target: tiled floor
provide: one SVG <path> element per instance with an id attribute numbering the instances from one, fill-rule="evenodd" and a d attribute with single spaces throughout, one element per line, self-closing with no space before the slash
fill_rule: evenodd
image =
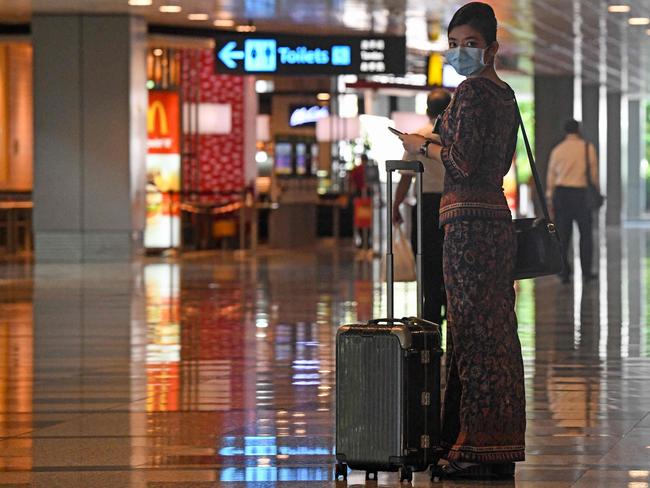
<path id="1" fill-rule="evenodd" d="M 131 265 L 96 264 L 34 267 L 18 263 L 0 265 L 0 486 L 23 487 L 252 487 L 332 487 L 334 374 L 333 343 L 337 325 L 383 314 L 382 287 L 376 284 L 379 264 L 355 262 L 352 252 L 326 243 L 315 251 L 261 251 L 255 257 L 227 254 L 188 256 L 181 260 L 149 260 Z M 527 461 L 519 466 L 516 481 L 493 483 L 444 483 L 436 486 L 515 486 L 523 488 L 650 487 L 650 231 L 611 231 L 601 244 L 599 284 L 561 286 L 554 277 L 519 284 L 518 314 L 525 357 L 528 405 Z M 413 312 L 414 285 L 398 285 L 397 314 Z M 395 474 L 382 474 L 378 486 L 398 487 Z M 349 486 L 363 486 L 364 473 L 351 473 Z M 430 486 L 427 475 L 416 475 L 414 486 Z"/>

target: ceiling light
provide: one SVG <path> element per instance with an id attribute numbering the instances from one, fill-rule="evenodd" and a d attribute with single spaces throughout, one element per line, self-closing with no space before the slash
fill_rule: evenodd
<path id="1" fill-rule="evenodd" d="M 232 27 L 236 24 L 235 23 L 232 19 L 216 19 L 213 24 L 217 27 Z"/>
<path id="2" fill-rule="evenodd" d="M 629 5 L 611 5 L 608 7 L 608 11 L 612 13 L 626 13 L 630 12 L 631 8 Z"/>
<path id="3" fill-rule="evenodd" d="M 188 15 L 188 20 L 195 21 L 204 21 L 209 19 L 209 15 L 205 13 L 192 13 Z"/>
<path id="4" fill-rule="evenodd" d="M 182 7 L 179 5 L 162 5 L 164 6 L 160 6 L 159 11 L 163 13 L 178 13 L 182 11 Z"/>
<path id="5" fill-rule="evenodd" d="M 129 0 L 129 2 L 128 2 L 130 6 L 149 6 L 153 4 L 152 0 Z"/>
<path id="6" fill-rule="evenodd" d="M 329 93 L 324 93 L 318 93 L 316 97 L 319 101 L 327 101 L 331 98 Z"/>
<path id="7" fill-rule="evenodd" d="M 628 20 L 628 21 L 630 25 L 650 25 L 650 18 L 646 17 L 633 17 Z"/>
<path id="8" fill-rule="evenodd" d="M 253 25 L 240 25 L 236 27 L 237 32 L 254 32 L 256 31 L 256 27 Z"/>
<path id="9" fill-rule="evenodd" d="M 158 57 L 163 55 L 163 50 L 159 48 L 157 48 L 153 50 L 153 54 Z"/>

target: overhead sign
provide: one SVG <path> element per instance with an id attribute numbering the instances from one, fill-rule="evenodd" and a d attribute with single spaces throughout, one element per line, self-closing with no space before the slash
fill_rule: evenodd
<path id="1" fill-rule="evenodd" d="M 406 66 L 406 44 L 405 37 L 379 36 L 354 37 L 334 36 L 308 36 L 274 35 L 257 33 L 217 36 L 216 41 L 216 72 L 223 74 L 258 74 L 299 75 L 375 74 L 404 74 Z"/>

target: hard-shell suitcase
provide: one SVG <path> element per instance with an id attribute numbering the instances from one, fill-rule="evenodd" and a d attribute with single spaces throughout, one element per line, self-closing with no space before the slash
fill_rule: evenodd
<path id="1" fill-rule="evenodd" d="M 400 481 L 412 480 L 413 471 L 423 471 L 438 461 L 440 454 L 440 359 L 442 354 L 440 326 L 416 317 L 393 319 L 393 273 L 392 250 L 392 173 L 397 170 L 410 170 L 416 172 L 418 201 L 422 202 L 422 163 L 418 161 L 387 161 L 388 179 L 387 215 L 388 241 L 386 260 L 387 292 L 387 318 L 372 320 L 365 324 L 343 325 L 338 329 L 336 341 L 336 479 L 347 479 L 348 468 L 366 471 L 366 479 L 376 479 L 377 471 L 400 471 Z M 422 226 L 422 206 L 418 205 L 417 219 L 418 223 L 417 272 L 418 317 L 421 317 L 422 301 L 421 272 Z"/>

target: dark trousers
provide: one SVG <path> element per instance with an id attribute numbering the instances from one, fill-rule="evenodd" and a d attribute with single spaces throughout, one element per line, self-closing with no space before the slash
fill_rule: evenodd
<path id="1" fill-rule="evenodd" d="M 439 228 L 439 214 L 441 194 L 433 193 L 423 193 L 423 231 L 422 240 L 423 244 L 422 255 L 422 282 L 424 298 L 423 311 L 423 318 L 438 324 L 442 324 L 443 316 L 441 309 L 442 305 L 446 305 L 442 263 L 442 253 L 444 238 L 444 230 Z M 417 254 L 417 206 L 412 208 L 412 228 L 411 241 L 413 250 Z"/>
<path id="2" fill-rule="evenodd" d="M 586 201 L 586 188 L 557 187 L 553 196 L 553 204 L 555 211 L 555 217 L 557 229 L 561 240 L 566 258 L 571 241 L 573 226 L 573 222 L 576 221 L 578 225 L 580 236 L 580 258 L 583 275 L 590 275 L 592 272 L 593 247 L 592 226 L 592 212 L 587 208 Z M 565 272 L 567 276 L 570 272 L 569 268 Z"/>

